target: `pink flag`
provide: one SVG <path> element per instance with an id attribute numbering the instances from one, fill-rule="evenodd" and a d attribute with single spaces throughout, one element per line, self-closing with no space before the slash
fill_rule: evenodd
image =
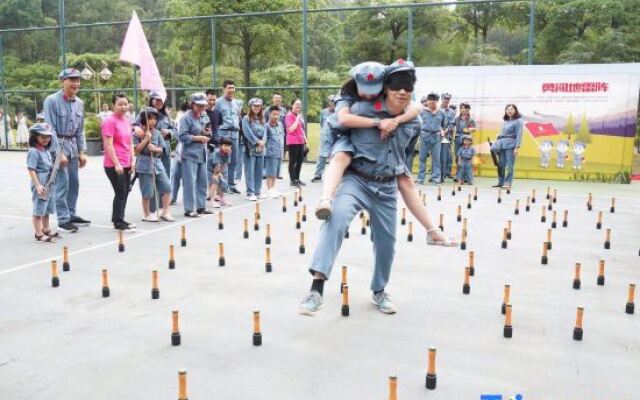
<path id="1" fill-rule="evenodd" d="M 166 92 L 160 74 L 146 38 L 140 20 L 134 10 L 121 50 L 119 60 L 131 63 L 140 67 L 141 77 L 141 89 L 157 92 L 163 99 L 166 99 Z"/>

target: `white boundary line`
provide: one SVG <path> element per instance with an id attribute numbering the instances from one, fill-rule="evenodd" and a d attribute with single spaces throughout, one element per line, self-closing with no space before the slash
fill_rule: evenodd
<path id="1" fill-rule="evenodd" d="M 168 224 L 155 229 L 145 231 L 140 233 L 136 233 L 127 237 L 132 239 L 149 235 L 162 231 L 173 228 L 176 226 L 189 224 L 204 220 L 208 218 L 214 218 L 218 213 L 214 211 L 214 214 L 202 216 L 203 217 L 189 219 Z M 62 256 L 56 256 L 16 266 L 8 269 L 0 270 L 0 276 L 25 269 L 37 265 L 50 262 L 52 260 L 58 260 L 62 259 Z M 110 241 L 99 244 L 75 251 L 69 252 L 70 256 L 84 253 L 105 247 L 114 245 L 119 241 L 115 240 Z M 268 201 L 272 199 L 259 200 L 261 201 L 247 203 L 220 209 L 224 211 L 231 211 L 252 206 L 256 203 Z M 286 195 L 297 192 L 297 190 L 290 190 L 282 194 Z M 0 214 L 0 218 L 4 215 Z M 23 219 L 27 217 L 19 217 Z"/>
<path id="2" fill-rule="evenodd" d="M 0 218 L 10 218 L 31 221 L 31 217 L 27 217 L 23 216 L 8 214 L 0 214 Z M 94 227 L 96 228 L 114 230 L 114 226 L 101 225 L 92 223 L 91 222 L 90 227 Z M 135 228 L 136 231 L 146 232 L 149 229 L 145 229 Z M 87 227 L 82 227 L 85 228 Z"/>

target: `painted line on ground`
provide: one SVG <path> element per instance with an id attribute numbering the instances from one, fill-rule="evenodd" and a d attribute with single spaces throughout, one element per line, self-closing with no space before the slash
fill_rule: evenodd
<path id="1" fill-rule="evenodd" d="M 215 211 L 214 214 L 206 215 L 201 217 L 179 221 L 162 226 L 155 229 L 149 230 L 139 233 L 135 233 L 126 236 L 130 239 L 142 237 L 173 228 L 177 226 L 190 224 L 210 218 L 214 218 L 217 214 Z M 41 264 L 48 263 L 52 260 L 62 260 L 62 255 L 51 257 L 5 269 L 0 268 L 0 276 L 26 269 Z M 69 252 L 70 257 L 71 256 L 84 253 L 109 246 L 113 246 L 119 242 L 116 240 L 113 240 L 87 247 L 76 251 Z M 246 208 L 255 204 L 257 202 L 250 202 L 221 209 L 226 212 Z M 289 191 L 283 192 L 284 195 L 288 195 L 294 193 L 294 189 Z M 269 200 L 278 200 L 276 199 L 266 199 L 258 201 L 259 202 L 265 202 Z M 0 218 L 4 215 L 0 214 Z"/>

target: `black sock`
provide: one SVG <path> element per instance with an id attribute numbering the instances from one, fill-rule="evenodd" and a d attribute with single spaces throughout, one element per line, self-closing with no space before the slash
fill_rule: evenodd
<path id="1" fill-rule="evenodd" d="M 384 289 L 383 289 L 379 291 L 375 291 L 373 292 L 374 294 L 375 295 L 376 295 L 380 293 L 384 292 Z"/>
<path id="2" fill-rule="evenodd" d="M 313 279 L 311 287 L 312 292 L 314 290 L 318 292 L 321 296 L 323 295 L 324 281 L 325 283 L 324 279 Z"/>

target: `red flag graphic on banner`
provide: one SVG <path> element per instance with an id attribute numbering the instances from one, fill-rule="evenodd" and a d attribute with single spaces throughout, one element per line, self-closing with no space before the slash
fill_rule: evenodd
<path id="1" fill-rule="evenodd" d="M 551 123 L 540 123 L 530 122 L 525 124 L 526 127 L 534 137 L 548 136 L 561 134 L 556 129 Z"/>

